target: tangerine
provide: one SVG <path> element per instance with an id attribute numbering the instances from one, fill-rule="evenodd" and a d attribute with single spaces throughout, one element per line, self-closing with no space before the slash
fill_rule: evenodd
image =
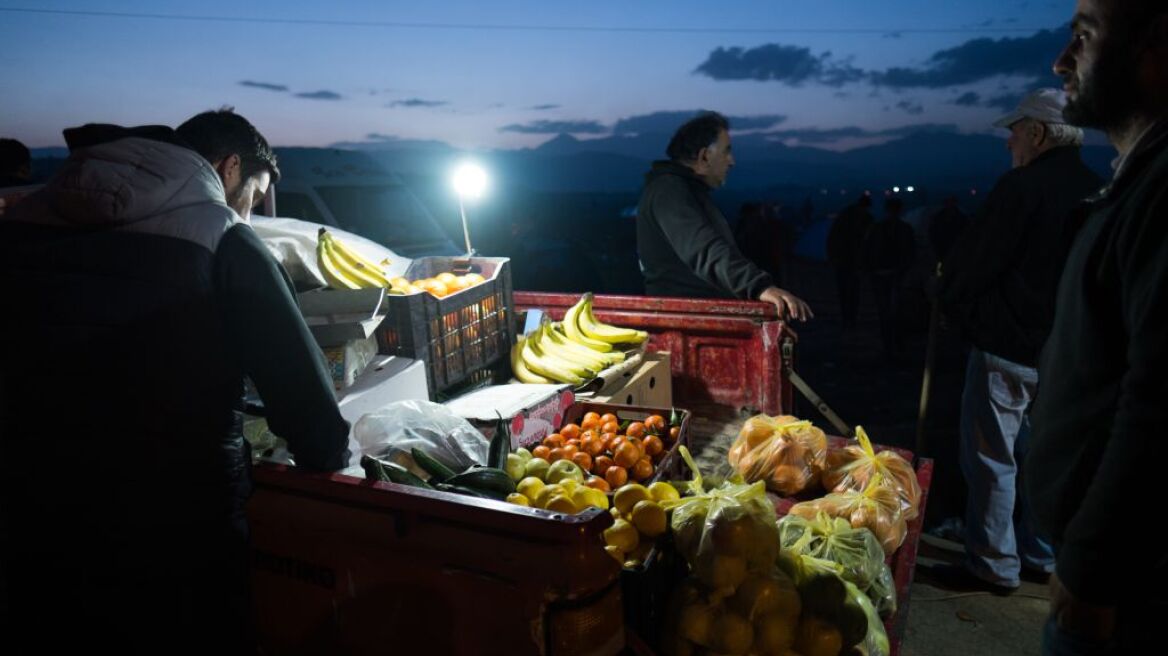
<path id="1" fill-rule="evenodd" d="M 646 427 L 644 423 L 640 422 L 632 422 L 627 428 L 625 432 L 630 437 L 637 437 L 639 438 L 644 436 Z"/>
<path id="2" fill-rule="evenodd" d="M 589 477 L 585 480 L 585 485 L 592 488 L 600 490 L 606 493 L 611 492 L 611 487 L 605 479 L 599 476 L 594 475 Z"/>
<path id="3" fill-rule="evenodd" d="M 619 423 L 619 419 L 615 414 L 611 413 L 606 413 L 600 417 L 601 423 L 606 424 L 612 422 Z"/>
<path id="4" fill-rule="evenodd" d="M 552 463 L 565 458 L 564 447 L 558 447 L 550 450 L 548 461 Z"/>
<path id="5" fill-rule="evenodd" d="M 597 420 L 601 418 L 599 414 L 593 411 L 588 411 L 583 417 L 582 421 Z"/>
<path id="6" fill-rule="evenodd" d="M 470 286 L 476 285 L 485 282 L 485 278 L 481 274 L 472 272 L 465 275 L 464 278 L 470 282 Z"/>
<path id="7" fill-rule="evenodd" d="M 578 447 L 574 444 L 567 444 L 561 448 L 562 452 L 565 459 L 572 459 L 575 454 L 579 451 Z"/>
<path id="8" fill-rule="evenodd" d="M 533 448 L 531 452 L 534 458 L 541 458 L 545 460 L 549 460 L 550 451 L 551 449 L 547 446 L 542 444 Z"/>
<path id="9" fill-rule="evenodd" d="M 614 489 L 623 486 L 628 481 L 628 473 L 626 469 L 619 466 L 614 465 L 609 467 L 604 476 L 607 483 Z"/>
<path id="10" fill-rule="evenodd" d="M 636 462 L 631 473 L 635 481 L 643 481 L 649 478 L 653 475 L 654 468 L 651 460 L 647 457 L 643 457 Z"/>
<path id="11" fill-rule="evenodd" d="M 680 434 L 680 427 L 675 426 L 670 428 L 669 432 L 669 436 L 671 440 L 677 440 Z"/>
<path id="12" fill-rule="evenodd" d="M 625 468 L 632 468 L 641 459 L 642 455 L 640 450 L 633 444 L 626 442 L 618 447 L 613 456 L 614 463 L 619 466 Z"/>
<path id="13" fill-rule="evenodd" d="M 584 471 L 587 472 L 591 470 L 592 466 L 592 457 L 586 452 L 580 451 L 571 455 L 571 460 Z"/>
<path id="14" fill-rule="evenodd" d="M 599 417 L 587 417 L 581 421 L 580 425 L 581 429 L 586 430 L 595 429 L 600 427 L 600 422 Z"/>
<path id="15" fill-rule="evenodd" d="M 664 445 L 659 436 L 653 435 L 648 435 L 643 442 L 643 447 L 646 454 L 652 457 L 662 453 L 664 449 Z"/>
<path id="16" fill-rule="evenodd" d="M 600 437 L 592 437 L 594 438 L 582 440 L 581 449 L 587 453 L 594 458 L 604 452 L 604 443 Z"/>
<path id="17" fill-rule="evenodd" d="M 613 467 L 615 463 L 609 455 L 601 455 L 593 459 L 593 465 L 592 472 L 598 476 L 605 476 L 609 468 Z"/>
<path id="18" fill-rule="evenodd" d="M 579 425 L 572 423 L 564 425 L 560 430 L 560 434 L 564 436 L 566 440 L 580 437 L 581 429 Z"/>
<path id="19" fill-rule="evenodd" d="M 620 429 L 619 423 L 614 421 L 610 421 L 602 424 L 600 429 L 602 433 L 618 433 Z"/>
<path id="20" fill-rule="evenodd" d="M 665 419 L 660 415 L 652 415 L 647 417 L 644 424 L 649 433 L 658 434 L 664 430 L 666 425 Z"/>
<path id="21" fill-rule="evenodd" d="M 550 448 L 556 448 L 564 446 L 566 439 L 562 434 L 557 433 L 553 433 L 544 438 L 542 444 Z"/>

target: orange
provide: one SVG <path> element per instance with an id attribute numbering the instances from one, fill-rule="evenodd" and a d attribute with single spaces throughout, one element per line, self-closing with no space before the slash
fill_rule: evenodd
<path id="1" fill-rule="evenodd" d="M 578 447 L 574 444 L 567 444 L 561 447 L 563 454 L 564 459 L 572 459 L 575 454 L 579 451 Z"/>
<path id="2" fill-rule="evenodd" d="M 664 418 L 660 415 L 650 415 L 644 422 L 646 428 L 650 433 L 657 434 L 661 433 L 665 429 L 666 423 Z"/>
<path id="3" fill-rule="evenodd" d="M 606 413 L 600 417 L 601 423 L 606 424 L 612 422 L 619 423 L 619 419 L 615 414 L 611 413 Z"/>
<path id="4" fill-rule="evenodd" d="M 648 435 L 643 442 L 643 447 L 646 454 L 651 457 L 662 453 L 664 447 L 663 443 L 659 437 L 655 435 Z"/>
<path id="5" fill-rule="evenodd" d="M 644 457 L 636 462 L 632 470 L 632 477 L 637 481 L 642 481 L 652 476 L 654 470 L 652 462 L 648 457 Z"/>
<path id="6" fill-rule="evenodd" d="M 680 432 L 680 427 L 670 427 L 669 436 L 671 440 L 677 440 L 679 436 Z"/>
<path id="7" fill-rule="evenodd" d="M 485 282 L 485 278 L 481 274 L 475 273 L 469 273 L 464 276 L 470 283 L 470 286 L 476 285 Z"/>
<path id="8" fill-rule="evenodd" d="M 608 469 L 614 466 L 614 463 L 611 457 L 607 455 L 601 455 L 593 459 L 593 465 L 592 472 L 599 476 L 605 476 Z"/>
<path id="9" fill-rule="evenodd" d="M 552 433 L 543 440 L 543 445 L 544 445 L 550 448 L 555 448 L 562 447 L 566 441 L 564 435 L 557 433 Z"/>
<path id="10" fill-rule="evenodd" d="M 436 275 L 434 278 L 439 281 L 448 286 L 458 278 L 453 273 L 449 272 L 444 272 Z"/>
<path id="11" fill-rule="evenodd" d="M 602 433 L 618 433 L 620 429 L 619 423 L 614 421 L 610 421 L 601 425 L 600 429 Z"/>
<path id="12" fill-rule="evenodd" d="M 440 281 L 435 279 L 432 279 L 425 281 L 419 286 L 436 297 L 441 298 L 449 294 L 449 291 L 446 285 Z"/>
<path id="13" fill-rule="evenodd" d="M 585 485 L 602 491 L 606 493 L 611 492 L 611 487 L 605 479 L 599 476 L 589 476 L 585 481 Z"/>
<path id="14" fill-rule="evenodd" d="M 645 433 L 645 424 L 641 422 L 632 422 L 627 428 L 625 432 L 630 437 L 642 437 Z"/>
<path id="15" fill-rule="evenodd" d="M 594 417 L 587 417 L 580 422 L 580 427 L 585 430 L 595 429 L 600 427 L 600 421 L 598 416 Z"/>
<path id="16" fill-rule="evenodd" d="M 604 452 L 604 443 L 600 437 L 593 437 L 581 441 L 581 449 L 594 458 Z"/>
<path id="17" fill-rule="evenodd" d="M 600 415 L 595 412 L 591 411 L 584 414 L 582 421 L 600 420 Z"/>
<path id="18" fill-rule="evenodd" d="M 550 447 L 541 444 L 533 448 L 531 452 L 534 458 L 541 458 L 550 462 Z"/>
<path id="19" fill-rule="evenodd" d="M 578 424 L 570 423 L 565 425 L 561 428 L 560 433 L 562 435 L 567 439 L 580 438 L 581 428 Z"/>
<path id="20" fill-rule="evenodd" d="M 606 444 L 606 448 L 610 453 L 615 454 L 619 447 L 625 442 L 627 438 L 623 436 L 613 434 Z"/>
<path id="21" fill-rule="evenodd" d="M 558 447 L 550 450 L 548 461 L 552 463 L 565 458 L 564 448 Z"/>
<path id="22" fill-rule="evenodd" d="M 628 479 L 628 473 L 625 468 L 617 466 L 612 466 L 605 472 L 605 479 L 612 489 L 618 488 L 626 483 Z"/>
<path id="23" fill-rule="evenodd" d="M 642 439 L 633 437 L 626 437 L 625 442 L 632 444 L 636 447 L 641 456 L 645 455 L 644 452 L 644 448 Z"/>
<path id="24" fill-rule="evenodd" d="M 468 287 L 469 285 L 463 276 L 455 276 L 449 281 L 444 281 L 447 286 L 450 293 L 454 293 L 462 290 Z"/>
<path id="25" fill-rule="evenodd" d="M 615 464 L 621 467 L 628 468 L 633 467 L 642 456 L 640 450 L 633 444 L 627 442 L 620 445 L 614 453 L 613 459 Z"/>
<path id="26" fill-rule="evenodd" d="M 584 471 L 587 472 L 591 470 L 593 464 L 591 456 L 586 452 L 581 451 L 573 454 L 572 453 L 571 460 Z"/>

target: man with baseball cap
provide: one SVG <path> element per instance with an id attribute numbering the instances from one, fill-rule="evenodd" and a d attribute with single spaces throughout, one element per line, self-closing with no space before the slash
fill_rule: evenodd
<path id="1" fill-rule="evenodd" d="M 971 344 L 961 408 L 959 461 L 968 486 L 966 514 L 964 566 L 934 569 L 934 575 L 952 587 L 1009 594 L 1018 588 L 1022 576 L 1044 579 L 1054 567 L 1052 548 L 1032 531 L 1026 498 L 1014 495 L 1029 432 L 1028 409 L 1036 394 L 1038 355 L 1051 328 L 1056 286 L 1079 221 L 1074 213 L 1081 201 L 1099 188 L 1103 180 L 1083 164 L 1080 154 L 1083 130 L 1066 124 L 1061 114 L 1066 98 L 1060 89 L 1039 89 L 1024 96 L 1017 109 L 993 124 L 1010 130 L 1007 146 L 1013 158 L 1013 169 L 1000 177 L 963 237 L 941 263 L 937 300 L 948 320 Z M 1022 510 L 1014 521 L 1016 501 Z"/>

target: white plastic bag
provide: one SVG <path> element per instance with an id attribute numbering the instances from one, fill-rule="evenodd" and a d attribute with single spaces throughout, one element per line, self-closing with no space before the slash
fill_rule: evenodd
<path id="1" fill-rule="evenodd" d="M 353 433 L 364 454 L 393 461 L 408 467 L 414 465 L 410 450 L 416 447 L 456 471 L 461 471 L 472 465 L 486 465 L 488 458 L 489 441 L 466 420 L 455 415 L 444 405 L 422 400 L 407 400 L 391 403 L 376 411 L 362 416 L 355 425 Z"/>
<path id="2" fill-rule="evenodd" d="M 251 226 L 275 258 L 288 272 L 294 282 L 305 287 L 323 287 L 328 286 L 317 266 L 316 249 L 319 228 L 325 227 L 347 245 L 371 261 L 380 262 L 387 258 L 391 261 L 385 268 L 387 277 L 402 276 L 412 261 L 400 256 L 378 243 L 336 227 L 290 218 L 252 216 Z"/>

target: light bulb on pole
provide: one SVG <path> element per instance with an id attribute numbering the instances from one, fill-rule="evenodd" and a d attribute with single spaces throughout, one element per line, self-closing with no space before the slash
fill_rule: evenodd
<path id="1" fill-rule="evenodd" d="M 477 199 L 481 197 L 487 187 L 487 177 L 485 171 L 477 165 L 469 162 L 459 165 L 455 170 L 453 176 L 453 185 L 459 200 L 459 207 L 468 259 L 473 255 L 465 209 L 465 199 Z"/>

